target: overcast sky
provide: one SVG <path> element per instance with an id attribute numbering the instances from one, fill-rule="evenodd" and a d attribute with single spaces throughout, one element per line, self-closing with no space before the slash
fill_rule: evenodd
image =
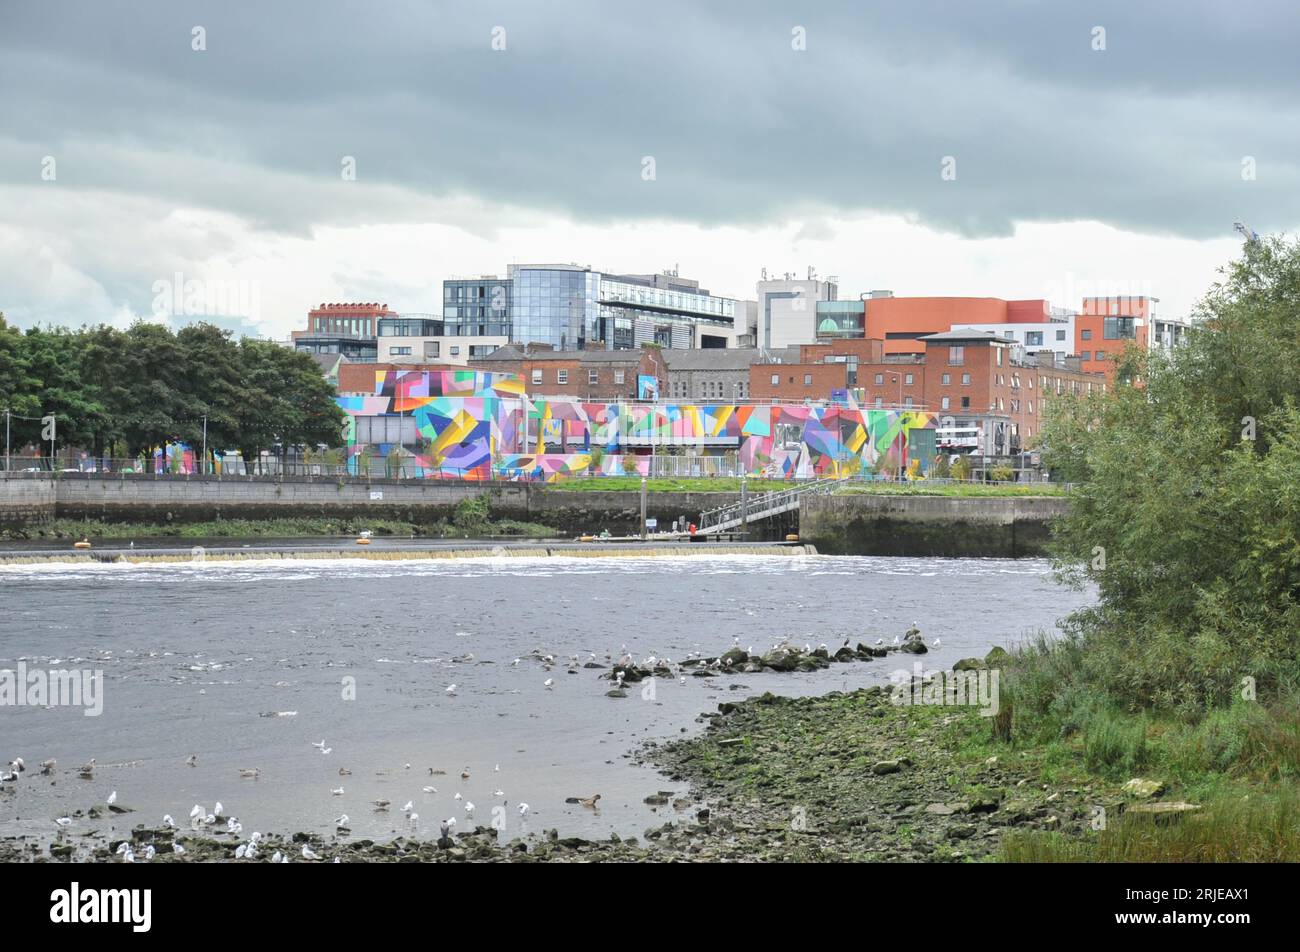
<path id="1" fill-rule="evenodd" d="M 126 322 L 153 313 L 177 272 L 210 293 L 226 326 L 283 338 L 321 300 L 377 300 L 403 311 L 440 312 L 442 279 L 453 274 L 503 273 L 508 262 L 573 261 L 612 271 L 678 270 L 716 292 L 751 299 L 760 270 L 840 276 L 841 298 L 882 287 L 902 293 L 1048 298 L 1063 307 L 1094 291 L 1154 294 L 1163 313 L 1184 314 L 1241 244 L 1231 225 L 1240 217 L 1259 232 L 1293 230 L 1300 221 L 1300 14 L 1292 0 L 1129 2 L 690 2 L 245 2 L 0 0 L 0 309 L 17 324 Z"/>

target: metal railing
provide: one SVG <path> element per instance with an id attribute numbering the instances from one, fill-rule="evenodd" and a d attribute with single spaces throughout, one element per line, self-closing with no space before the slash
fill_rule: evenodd
<path id="1" fill-rule="evenodd" d="M 800 500 L 806 495 L 829 493 L 851 481 L 853 477 L 835 477 L 808 480 L 792 487 L 758 495 L 751 498 L 744 491 L 740 502 L 700 512 L 697 534 L 714 534 L 744 527 L 749 521 L 766 518 L 798 508 Z"/>

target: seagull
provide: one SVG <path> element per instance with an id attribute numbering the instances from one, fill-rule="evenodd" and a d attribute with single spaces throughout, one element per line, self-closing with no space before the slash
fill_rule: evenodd
<path id="1" fill-rule="evenodd" d="M 170 814 L 165 814 L 162 821 L 164 826 L 168 828 L 175 828 L 176 826 L 175 822 Z"/>
<path id="2" fill-rule="evenodd" d="M 459 801 L 463 799 L 462 795 L 459 792 L 454 795 L 454 800 Z"/>
<path id="3" fill-rule="evenodd" d="M 201 821 L 206 812 L 204 808 L 201 805 L 195 804 L 189 814 L 191 820 L 197 820 Z"/>
<path id="4" fill-rule="evenodd" d="M 332 747 L 326 747 L 321 750 L 322 755 L 329 755 L 332 751 Z"/>
<path id="5" fill-rule="evenodd" d="M 64 816 L 56 819 L 55 821 L 59 826 L 64 827 L 69 826 L 72 822 L 72 818 Z"/>
<path id="6" fill-rule="evenodd" d="M 475 808 L 473 803 L 467 801 L 465 804 L 464 809 L 467 814 L 472 814 Z"/>
<path id="7" fill-rule="evenodd" d="M 876 646 L 883 646 L 884 643 L 883 638 L 878 638 L 875 643 Z"/>
<path id="8" fill-rule="evenodd" d="M 426 794 L 435 794 L 438 792 L 436 788 L 432 786 L 424 786 L 421 791 Z"/>
<path id="9" fill-rule="evenodd" d="M 340 767 L 338 772 L 340 776 L 348 776 L 352 774 L 351 770 L 345 767 Z"/>
<path id="10" fill-rule="evenodd" d="M 462 772 L 461 777 L 464 780 L 468 780 L 470 777 L 470 772 L 467 766 Z"/>
<path id="11" fill-rule="evenodd" d="M 17 757 L 8 764 L 9 768 L 17 773 L 21 773 L 25 771 L 25 764 L 22 757 Z"/>
<path id="12" fill-rule="evenodd" d="M 347 814 L 343 814 L 338 817 L 334 821 L 337 828 L 346 828 L 350 819 Z"/>
<path id="13" fill-rule="evenodd" d="M 117 791 L 115 790 L 111 792 L 106 801 L 107 805 L 112 805 L 116 803 L 117 797 Z"/>
<path id="14" fill-rule="evenodd" d="M 221 818 L 224 812 L 224 808 L 221 802 L 217 801 L 214 806 L 213 811 L 213 817 Z"/>
<path id="15" fill-rule="evenodd" d="M 246 778 L 257 779 L 260 773 L 259 768 L 240 768 L 239 773 L 241 777 Z"/>
<path id="16" fill-rule="evenodd" d="M 43 761 L 40 765 L 40 772 L 44 775 L 51 775 L 57 766 L 57 761 L 54 759 L 50 759 Z"/>
<path id="17" fill-rule="evenodd" d="M 548 678 L 544 683 L 544 685 L 547 689 L 551 689 L 553 685 L 553 679 Z"/>
<path id="18" fill-rule="evenodd" d="M 498 789 L 493 792 L 493 797 L 504 797 L 504 791 Z"/>
<path id="19" fill-rule="evenodd" d="M 186 766 L 195 767 L 197 763 L 197 754 L 192 754 L 186 758 L 185 762 Z"/>
<path id="20" fill-rule="evenodd" d="M 391 803 L 391 800 L 381 798 L 373 801 L 375 805 L 376 811 L 387 811 Z"/>
<path id="21" fill-rule="evenodd" d="M 320 858 L 318 854 L 308 845 L 304 845 L 302 849 L 302 858 L 309 860 L 315 860 Z"/>
<path id="22" fill-rule="evenodd" d="M 322 749 L 326 747 L 326 743 L 323 739 L 321 742 L 312 742 L 312 746 L 318 749 Z"/>
<path id="23" fill-rule="evenodd" d="M 601 799 L 601 795 L 599 793 L 589 798 L 583 798 L 579 799 L 579 803 L 585 807 L 596 808 L 599 800 Z"/>
<path id="24" fill-rule="evenodd" d="M 419 813 L 412 812 L 408 815 L 408 819 L 410 823 L 414 824 L 418 823 L 419 817 Z"/>
<path id="25" fill-rule="evenodd" d="M 402 812 L 409 814 L 413 809 L 413 801 L 408 801 L 402 808 Z"/>
<path id="26" fill-rule="evenodd" d="M 177 855 L 182 855 L 186 852 L 183 846 L 178 842 L 174 841 L 172 845 L 173 847 L 173 853 Z"/>
<path id="27" fill-rule="evenodd" d="M 936 638 L 933 643 L 934 648 L 935 647 L 940 647 L 941 643 L 941 639 L 937 638 Z"/>
<path id="28" fill-rule="evenodd" d="M 331 790 L 332 795 L 337 796 L 342 796 L 344 793 L 344 788 L 341 786 Z"/>
<path id="29" fill-rule="evenodd" d="M 445 694 L 450 695 L 455 695 L 457 690 L 457 685 L 453 683 L 445 689 Z"/>
<path id="30" fill-rule="evenodd" d="M 156 853 L 156 849 L 152 844 L 146 845 L 145 854 L 145 859 L 148 861 L 152 861 L 155 857 Z"/>
<path id="31" fill-rule="evenodd" d="M 527 814 L 530 808 L 527 803 L 520 803 L 518 809 L 521 816 Z"/>
<path id="32" fill-rule="evenodd" d="M 271 862 L 277 864 L 284 862 L 284 858 L 282 853 L 277 850 L 272 857 Z"/>
<path id="33" fill-rule="evenodd" d="M 84 779 L 90 779 L 93 777 L 93 773 L 96 761 L 93 757 L 92 759 L 82 766 L 79 770 L 79 776 Z"/>

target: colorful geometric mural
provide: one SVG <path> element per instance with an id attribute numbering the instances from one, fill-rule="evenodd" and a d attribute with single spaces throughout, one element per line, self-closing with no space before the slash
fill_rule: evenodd
<path id="1" fill-rule="evenodd" d="M 733 454 L 745 473 L 772 478 L 800 478 L 896 471 L 907 464 L 908 430 L 930 425 L 936 415 L 924 412 L 864 409 L 851 405 L 644 403 L 588 403 L 559 398 L 525 399 L 522 379 L 515 375 L 467 371 L 431 372 L 377 371 L 374 395 L 340 397 L 338 402 L 351 418 L 348 433 L 350 469 L 375 473 L 395 470 L 395 461 L 404 475 L 477 479 L 501 478 L 550 480 L 581 475 L 623 475 L 623 455 L 635 455 L 639 472 L 644 472 L 649 453 L 684 448 L 696 455 Z M 592 472 L 592 459 L 598 455 L 601 464 Z M 527 430 L 520 425 L 526 410 Z"/>

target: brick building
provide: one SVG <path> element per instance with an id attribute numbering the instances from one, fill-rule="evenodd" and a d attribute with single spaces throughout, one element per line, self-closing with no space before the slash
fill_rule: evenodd
<path id="1" fill-rule="evenodd" d="M 449 364 L 427 363 L 407 363 L 349 362 L 345 360 L 338 365 L 336 386 L 340 395 L 370 395 L 375 393 L 376 373 L 389 371 L 418 372 L 432 372 L 461 370 L 465 368 Z"/>
<path id="2" fill-rule="evenodd" d="M 667 367 L 661 349 L 651 346 L 626 350 L 589 349 L 578 351 L 556 350 L 545 344 L 509 344 L 484 357 L 470 359 L 470 368 L 478 370 L 519 374 L 523 378 L 525 388 L 530 396 L 565 396 L 592 402 L 640 399 L 638 383 L 641 377 L 653 378 L 659 396 L 664 396 L 667 383 Z"/>
<path id="3" fill-rule="evenodd" d="M 992 332 L 958 329 L 915 339 L 923 353 L 886 354 L 881 340 L 863 339 L 803 345 L 798 362 L 754 364 L 750 369 L 751 393 L 755 399 L 791 401 L 825 401 L 841 390 L 865 408 L 924 410 L 938 415 L 939 447 L 951 451 L 976 451 L 989 456 L 1010 456 L 1030 445 L 1041 427 L 1044 402 L 1066 393 L 1080 394 L 1107 387 L 1105 375 L 1083 371 L 1077 358 L 1060 359 L 1050 350 L 1027 356 L 1017 344 Z"/>
<path id="4" fill-rule="evenodd" d="M 701 349 L 666 349 L 661 352 L 668 370 L 667 385 L 662 395 L 665 399 L 677 401 L 710 401 L 725 402 L 742 401 L 750 398 L 750 367 L 766 359 L 799 360 L 799 347 L 763 351 L 755 348 Z"/>

